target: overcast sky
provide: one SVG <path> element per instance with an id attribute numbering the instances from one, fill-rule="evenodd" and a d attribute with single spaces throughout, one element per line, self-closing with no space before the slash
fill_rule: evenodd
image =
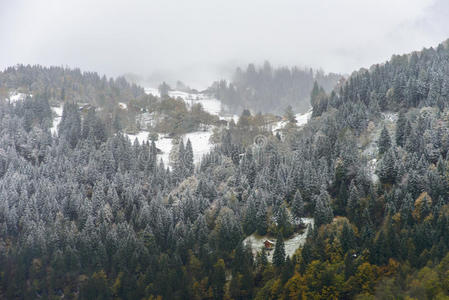
<path id="1" fill-rule="evenodd" d="M 321 68 L 328 72 L 349 73 L 353 70 L 386 60 L 394 53 L 404 53 L 435 45 L 449 37 L 449 0 L 275 0 L 271 1 L 257 0 L 189 0 L 126 0 L 121 1 L 107 0 L 0 0 L 0 69 L 19 63 L 50 65 L 66 65 L 113 76 L 129 72 L 142 75 L 146 78 L 165 79 L 171 81 L 178 79 L 197 87 L 204 87 L 218 77 L 226 76 L 236 65 L 245 65 L 249 62 L 263 63 L 266 59 L 277 65 L 295 65 Z"/>

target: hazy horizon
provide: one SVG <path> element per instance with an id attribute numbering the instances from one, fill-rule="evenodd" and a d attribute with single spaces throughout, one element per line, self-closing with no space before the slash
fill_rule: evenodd
<path id="1" fill-rule="evenodd" d="M 262 64 L 266 59 L 276 66 L 281 65 L 309 67 L 327 72 L 346 73 L 387 60 L 393 54 L 400 54 L 436 45 L 449 37 L 449 22 L 446 17 L 449 12 L 449 4 L 442 0 L 408 1 L 363 1 L 348 0 L 335 3 L 329 0 L 311 1 L 250 1 L 242 3 L 237 1 L 218 2 L 201 0 L 186 3 L 173 1 L 98 1 L 94 8 L 89 1 L 63 1 L 45 0 L 4 2 L 0 3 L 0 69 L 17 64 L 62 65 L 116 77 L 125 74 L 135 74 L 154 84 L 164 80 L 172 83 L 178 79 L 195 88 L 204 88 L 214 80 L 229 76 L 235 67 L 251 63 Z"/>

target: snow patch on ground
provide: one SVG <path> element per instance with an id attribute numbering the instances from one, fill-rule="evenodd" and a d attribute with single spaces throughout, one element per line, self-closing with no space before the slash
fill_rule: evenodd
<path id="1" fill-rule="evenodd" d="M 28 96 L 32 97 L 32 95 L 31 94 L 27 94 L 18 92 L 10 92 L 9 95 L 9 97 L 5 100 L 8 101 L 12 104 L 13 104 L 19 101 L 23 101 Z"/>
<path id="2" fill-rule="evenodd" d="M 158 163 L 161 158 L 165 166 L 168 166 L 169 162 L 169 156 L 172 146 L 172 140 L 171 138 L 167 138 L 160 134 L 159 133 L 158 138 L 158 139 L 155 143 L 157 148 L 162 151 L 158 155 Z M 148 141 L 148 137 L 149 133 L 148 131 L 141 131 L 136 134 L 125 134 L 130 140 L 133 144 L 136 138 L 140 144 L 145 143 Z"/>
<path id="3" fill-rule="evenodd" d="M 205 111 L 213 115 L 219 115 L 223 107 L 221 101 L 206 94 L 200 93 L 191 93 L 180 91 L 169 91 L 169 96 L 173 98 L 182 98 L 189 108 L 193 105 L 200 103 Z M 160 97 L 160 94 L 157 88 L 145 88 L 145 92 L 154 96 Z"/>
<path id="4" fill-rule="evenodd" d="M 312 115 L 312 110 L 310 110 L 306 113 L 304 113 L 296 114 L 297 125 L 299 126 L 303 126 L 303 125 L 307 124 L 310 119 Z"/>
<path id="5" fill-rule="evenodd" d="M 306 229 L 301 233 L 296 233 L 289 239 L 284 240 L 286 256 L 292 257 L 293 255 L 299 247 L 303 246 L 306 240 L 307 235 L 309 231 L 314 225 L 314 218 L 301 218 L 302 222 L 306 225 Z M 250 243 L 252 248 L 253 254 L 255 255 L 261 250 L 264 245 L 265 240 L 275 241 L 276 240 L 267 236 L 261 236 L 253 234 L 244 239 L 244 243 Z M 274 246 L 272 251 L 267 251 L 268 260 L 272 261 L 274 250 Z"/>
<path id="6" fill-rule="evenodd" d="M 295 117 L 297 121 L 297 126 L 301 127 L 302 126 L 306 124 L 310 119 L 312 115 L 312 110 L 307 111 L 309 112 L 303 113 L 299 113 L 295 115 Z M 273 125 L 272 130 L 274 132 L 275 132 L 283 128 L 287 123 L 286 119 L 281 121 Z"/>
<path id="7" fill-rule="evenodd" d="M 396 123 L 396 122 L 398 118 L 398 113 L 388 112 L 386 113 L 382 113 L 382 115 L 385 121 L 390 122 Z"/>
<path id="8" fill-rule="evenodd" d="M 221 115 L 219 116 L 220 120 L 224 120 L 228 122 L 230 122 L 232 119 L 236 125 L 239 119 L 239 116 L 235 114 L 233 115 L 227 114 L 229 115 Z"/>
<path id="9" fill-rule="evenodd" d="M 62 105 L 58 107 L 51 107 L 51 109 L 56 115 L 53 120 L 53 123 L 51 128 L 50 129 L 52 135 L 57 135 L 58 133 L 58 126 L 61 121 L 63 109 L 63 107 Z"/>
<path id="10" fill-rule="evenodd" d="M 146 94 L 150 94 L 156 97 L 160 97 L 160 94 L 158 89 L 157 88 L 153 88 L 148 87 L 144 88 Z"/>
<path id="11" fill-rule="evenodd" d="M 374 158 L 368 161 L 368 171 L 372 182 L 376 183 L 379 179 L 377 175 L 375 172 L 377 168 L 377 160 L 378 159 Z"/>
<path id="12" fill-rule="evenodd" d="M 197 164 L 201 161 L 202 157 L 206 154 L 209 153 L 213 146 L 214 145 L 210 142 L 210 138 L 212 134 L 212 133 L 211 129 L 210 131 L 202 131 L 194 132 L 186 134 L 183 136 L 183 140 L 184 144 L 186 144 L 188 139 L 190 139 L 192 146 L 193 153 L 194 163 Z"/>
<path id="13" fill-rule="evenodd" d="M 213 115 L 219 115 L 222 110 L 222 104 L 218 99 L 212 98 L 201 98 L 203 99 L 185 100 L 188 104 L 190 108 L 194 104 L 200 103 L 205 111 Z"/>

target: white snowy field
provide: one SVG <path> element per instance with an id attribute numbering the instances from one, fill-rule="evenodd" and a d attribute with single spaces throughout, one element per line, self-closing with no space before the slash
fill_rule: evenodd
<path id="1" fill-rule="evenodd" d="M 190 139 L 192 146 L 194 162 L 196 164 L 200 162 L 203 156 L 209 152 L 210 152 L 214 145 L 210 142 L 210 138 L 212 134 L 212 130 L 208 130 L 210 131 L 202 131 L 194 132 L 186 134 L 183 136 L 183 140 L 184 144 L 186 144 L 188 139 Z"/>
<path id="2" fill-rule="evenodd" d="M 284 240 L 286 256 L 292 257 L 293 255 L 299 247 L 303 246 L 306 240 L 307 235 L 309 231 L 314 225 L 314 218 L 301 218 L 302 222 L 306 225 L 306 229 L 301 233 L 296 233 L 289 239 Z M 244 239 L 244 243 L 250 243 L 254 256 L 261 250 L 264 245 L 265 240 L 276 241 L 268 236 L 261 236 L 253 234 Z M 274 251 L 274 247 L 273 250 L 267 252 L 268 260 L 272 261 Z"/>

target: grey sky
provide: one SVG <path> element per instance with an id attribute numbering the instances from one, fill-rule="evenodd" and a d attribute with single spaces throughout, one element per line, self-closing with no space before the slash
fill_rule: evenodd
<path id="1" fill-rule="evenodd" d="M 194 86 L 204 87 L 219 76 L 225 76 L 237 65 L 245 65 L 249 62 L 262 63 L 266 58 L 275 64 L 309 66 L 335 72 L 349 72 L 387 59 L 394 53 L 403 53 L 435 45 L 449 37 L 449 0 L 298 0 L 294 1 L 236 0 L 217 1 L 213 0 L 151 0 L 147 1 L 129 0 L 118 1 L 110 0 L 0 0 L 0 68 L 19 63 L 50 65 L 65 65 L 115 76 L 128 72 L 136 73 L 159 80 L 165 79 L 171 81 L 179 79 Z"/>

